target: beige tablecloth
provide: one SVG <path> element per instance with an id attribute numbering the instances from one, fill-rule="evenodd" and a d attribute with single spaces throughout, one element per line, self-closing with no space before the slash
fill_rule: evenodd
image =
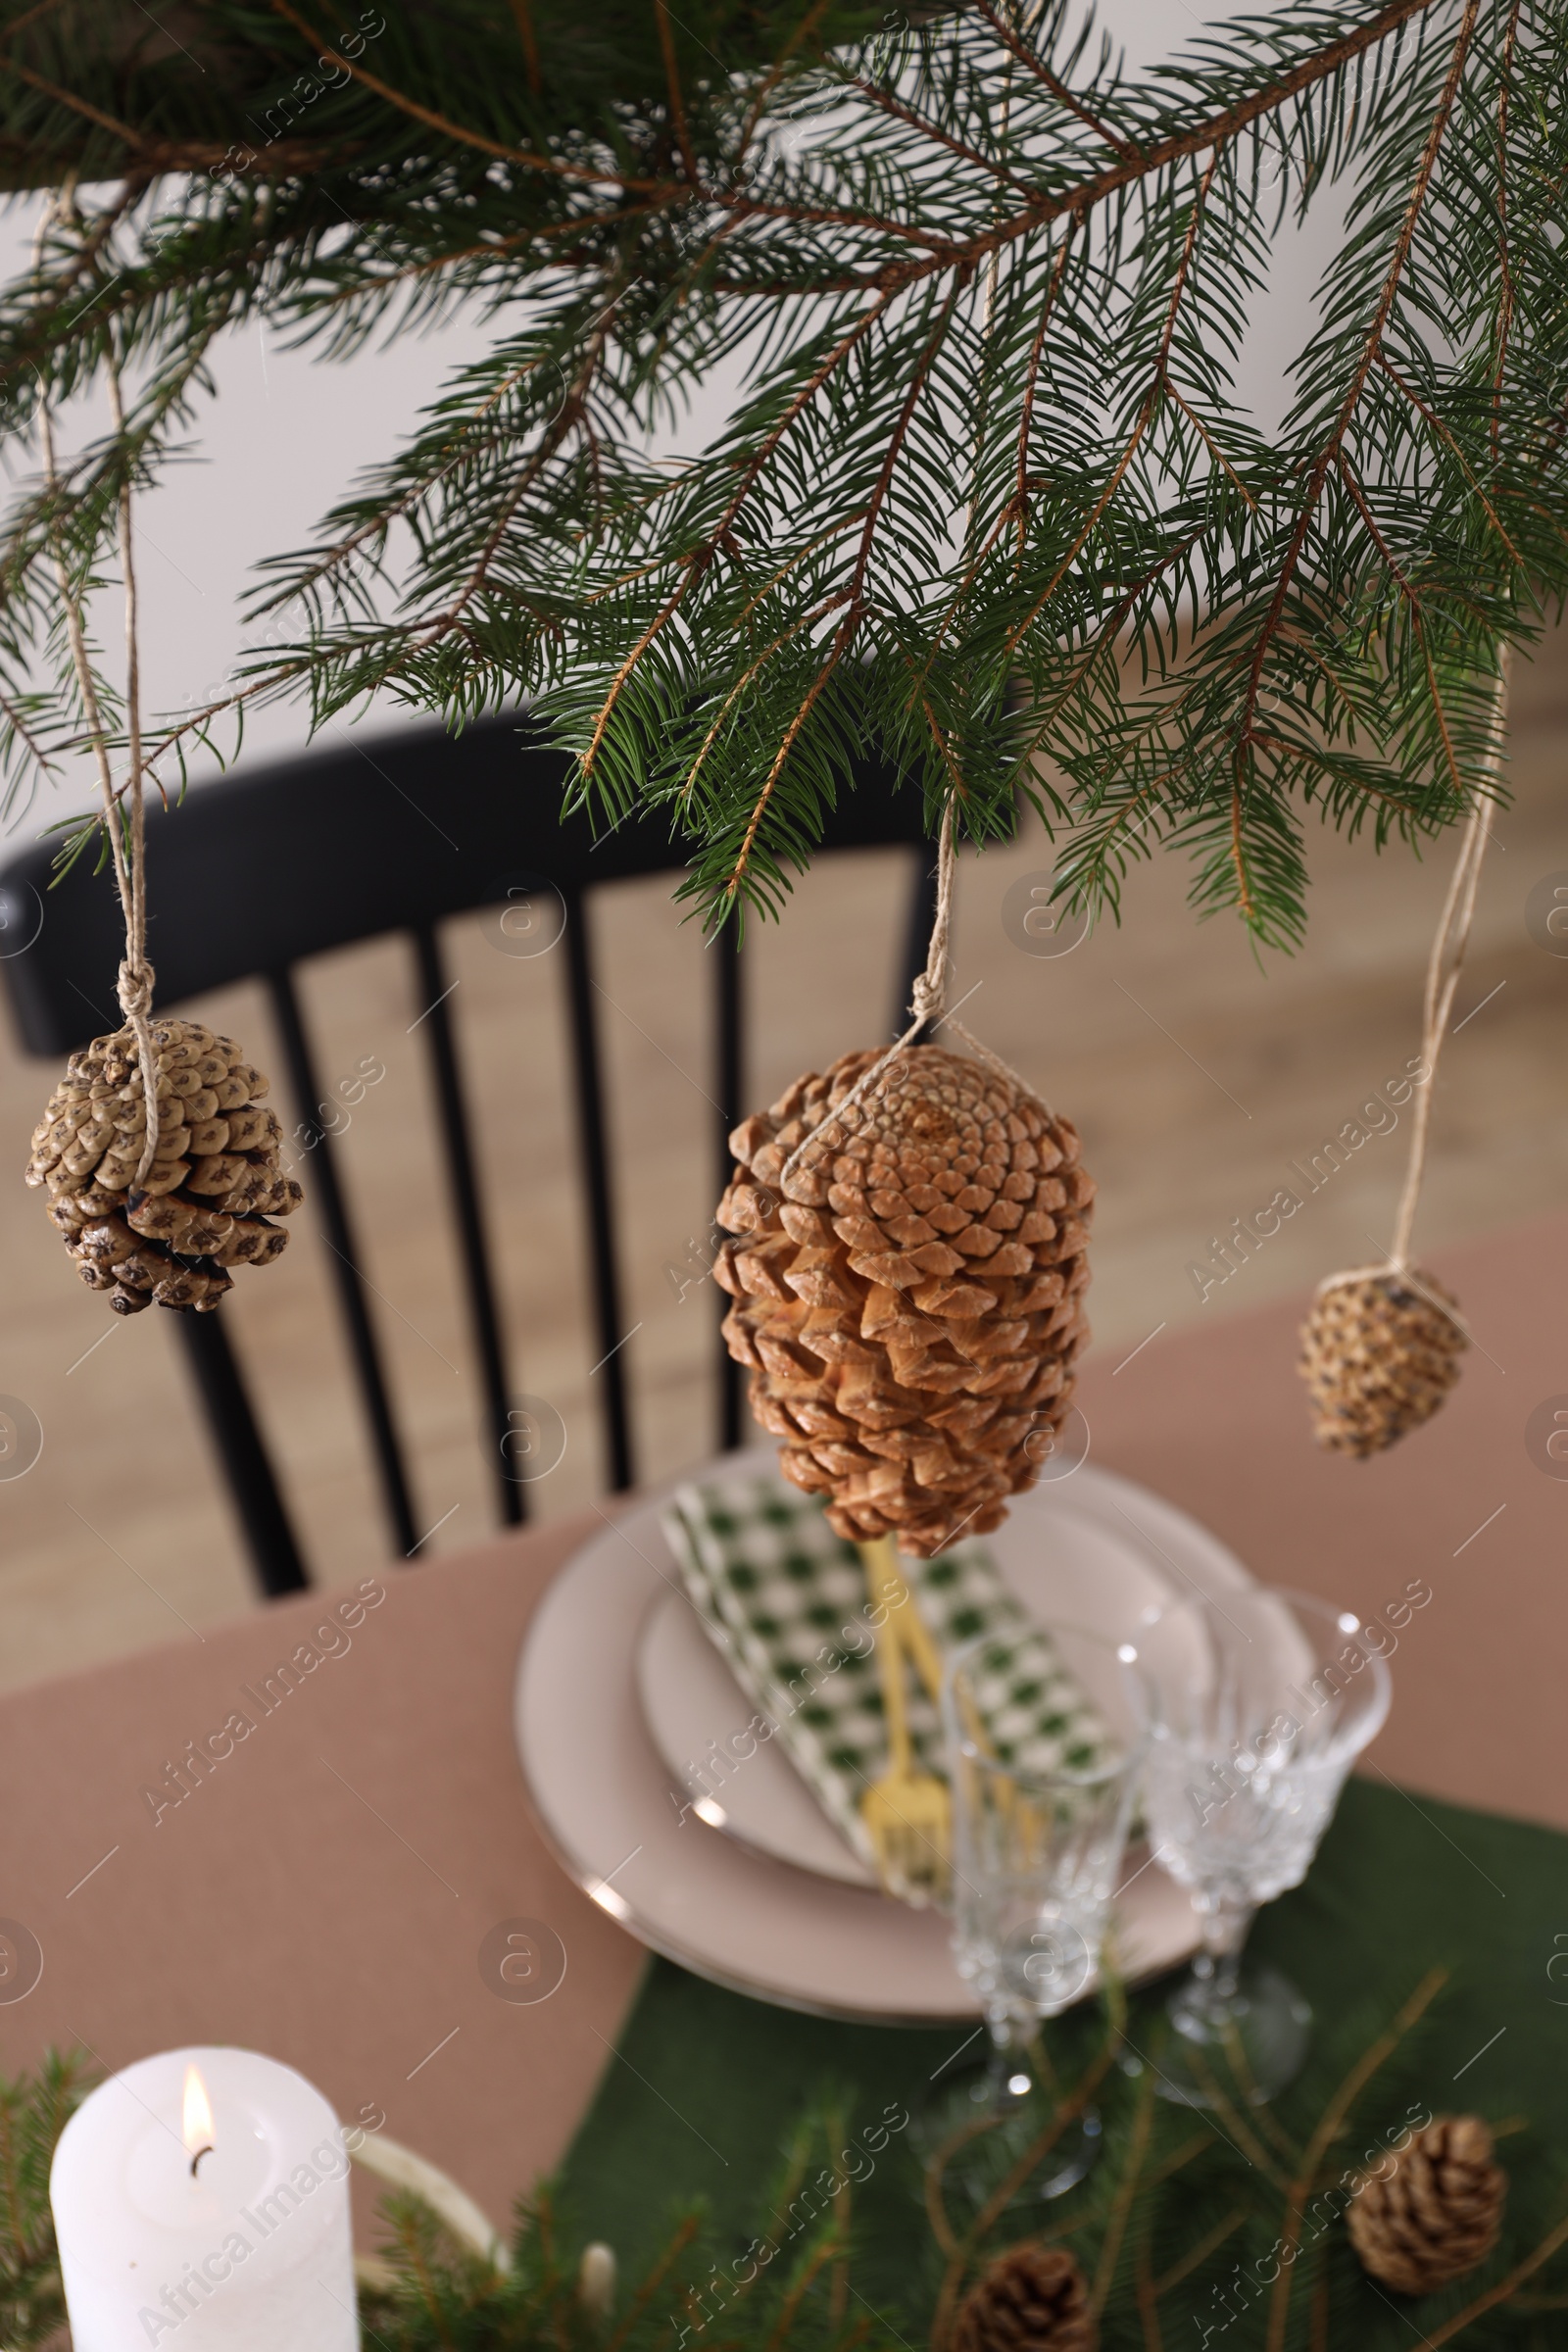
<path id="1" fill-rule="evenodd" d="M 171 2044 L 235 2041 L 272 2052 L 318 2082 L 344 2119 L 384 2114 L 386 2131 L 448 2169 L 496 2218 L 564 2148 L 612 2049 L 641 1968 L 641 1949 L 561 1875 L 531 1822 L 511 1740 L 515 1653 L 533 1604 L 552 1573 L 597 1520 L 583 1519 L 414 1569 L 387 1569 L 384 1600 L 314 1645 L 327 1654 L 265 1711 L 267 1681 L 326 1617 L 319 1599 L 288 1601 L 207 1635 L 9 1696 L 0 1705 L 4 1871 L 0 1914 L 23 1923 L 43 1948 L 43 1977 L 25 2000 L 0 2005 L 0 2067 L 24 2068 L 48 2044 L 85 2043 L 109 2069 Z M 1299 1585 L 1377 1616 L 1413 1584 L 1431 1592 L 1397 1635 L 1395 1712 L 1366 1766 L 1421 1790 L 1568 1828 L 1562 1691 L 1568 1679 L 1568 1601 L 1563 1597 L 1568 1484 L 1539 1468 L 1524 1444 L 1530 1412 L 1568 1385 L 1568 1217 L 1438 1255 L 1435 1267 L 1459 1293 L 1477 1339 L 1460 1390 L 1439 1420 L 1385 1459 L 1360 1466 L 1314 1453 L 1293 1366 L 1300 1300 L 1154 1339 L 1128 1362 L 1096 1361 L 1081 1391 L 1096 1461 L 1139 1479 L 1206 1521 L 1265 1580 Z M 533 2007 L 499 2000 L 480 1976 L 479 1945 L 498 1921 L 543 1919 L 565 1945 L 568 1973 L 555 1996 Z M 256 1726 L 179 1803 L 148 1801 L 191 1740 L 209 1739 L 237 1709 Z"/>

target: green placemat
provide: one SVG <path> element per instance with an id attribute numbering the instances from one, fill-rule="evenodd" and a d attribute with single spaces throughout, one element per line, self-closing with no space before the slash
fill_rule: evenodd
<path id="1" fill-rule="evenodd" d="M 1568 1951 L 1568 1837 L 1405 1794 L 1387 1783 L 1351 1780 L 1307 1883 L 1258 1915 L 1251 1950 L 1285 1968 L 1313 2003 L 1321 2048 L 1343 2042 L 1347 2067 L 1362 2044 L 1367 2002 L 1391 2012 L 1434 1962 L 1451 1965 L 1455 1978 L 1421 2048 L 1422 2094 L 1437 2113 L 1474 2105 L 1495 2116 L 1517 2108 L 1556 2146 L 1568 2150 L 1568 1986 L 1546 1974 L 1554 1953 Z M 742 2251 L 803 2098 L 821 2082 L 841 2084 L 851 2121 L 868 2126 L 887 2109 L 911 2106 L 964 2039 L 964 2032 L 853 2027 L 804 2017 L 724 1992 L 665 1962 L 656 1960 L 564 2169 L 563 2192 L 581 2230 L 612 2242 L 634 2275 L 663 2243 L 672 2212 L 702 2196 L 710 2205 L 719 2251 Z M 912 2265 L 924 2262 L 926 2239 L 904 2141 L 895 2136 L 857 2197 L 865 2244 L 857 2281 L 881 2308 L 908 2310 Z M 1159 1996 L 1140 1994 L 1140 2012 Z"/>

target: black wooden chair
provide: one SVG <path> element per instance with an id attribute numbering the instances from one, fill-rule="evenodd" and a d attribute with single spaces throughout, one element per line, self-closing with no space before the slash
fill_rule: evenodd
<path id="1" fill-rule="evenodd" d="M 564 903 L 571 1059 L 602 1387 L 606 1477 L 612 1491 L 631 1487 L 635 1473 L 620 1339 L 623 1327 L 588 926 L 580 918 L 584 894 L 600 882 L 679 869 L 682 859 L 664 824 L 628 820 L 597 839 L 587 817 L 560 815 L 565 760 L 517 713 L 480 721 L 457 738 L 428 725 L 204 783 L 173 812 L 152 808 L 147 822 L 149 935 L 161 1008 L 244 979 L 265 979 L 276 1012 L 298 1118 L 314 1122 L 321 1094 L 292 969 L 303 958 L 390 932 L 407 933 L 428 1013 L 420 1024 L 428 1046 L 501 1521 L 522 1520 L 527 1487 L 509 1473 L 512 1397 L 437 927 L 443 918 L 501 902 L 534 879 L 554 886 Z M 83 860 L 51 889 L 52 843 L 39 842 L 0 868 L 0 935 L 29 942 L 0 962 L 24 1048 L 56 1058 L 120 1022 L 114 990 L 123 932 L 110 878 Z M 220 1308 L 175 1320 L 263 1591 L 279 1595 L 310 1581 Z M 324 1132 L 312 1155 L 313 1182 L 397 1555 L 413 1559 L 420 1551 L 404 1456 L 333 1146 Z M 920 793 L 869 760 L 841 799 L 826 831 L 829 849 L 907 845 L 912 868 L 905 955 L 890 991 L 889 1019 L 900 1019 L 925 954 L 934 907 L 934 854 L 924 833 Z M 746 1108 L 743 956 L 729 941 L 710 959 L 716 996 L 715 1173 L 728 1178 L 727 1133 Z M 738 1371 L 720 1344 L 718 1442 L 738 1443 L 743 1405 Z"/>

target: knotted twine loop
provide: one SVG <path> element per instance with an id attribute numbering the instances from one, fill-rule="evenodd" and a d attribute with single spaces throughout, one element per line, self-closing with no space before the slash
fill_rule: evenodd
<path id="1" fill-rule="evenodd" d="M 145 842 L 136 591 L 131 531 L 131 496 L 128 472 L 120 485 L 118 521 L 124 602 L 129 773 L 121 789 L 129 805 L 127 829 L 113 779 L 106 727 L 88 654 L 79 594 L 69 568 L 56 526 L 51 529 L 52 554 L 73 662 L 98 773 L 103 812 L 126 932 L 126 952 L 119 969 L 117 992 L 121 1008 L 135 1038 L 145 1104 L 144 1143 L 133 1185 L 143 1183 L 157 1155 L 160 1127 L 158 1100 L 159 1068 L 149 1024 L 156 975 L 146 956 Z M 46 488 L 54 500 L 60 488 L 52 416 L 47 400 L 40 394 L 37 411 Z M 70 188 L 56 193 L 42 211 L 34 244 L 34 268 L 38 270 L 48 229 L 66 214 Z M 115 429 L 123 441 L 124 421 L 118 366 L 111 357 L 106 370 Z"/>
<path id="2" fill-rule="evenodd" d="M 1423 1180 L 1438 1065 L 1469 940 L 1489 832 L 1490 798 L 1478 789 L 1462 834 L 1454 869 L 1430 955 L 1423 1003 L 1422 1056 L 1428 1075 L 1416 1098 L 1407 1169 L 1389 1255 L 1385 1263 L 1348 1269 L 1329 1276 L 1316 1287 L 1318 1298 L 1338 1286 L 1391 1274 L 1426 1298 L 1470 1338 L 1463 1319 L 1423 1286 L 1410 1268 L 1410 1244 Z M 1496 779 L 1502 768 L 1513 647 L 1504 644 L 1500 652 L 1485 766 L 1488 779 Z"/>
<path id="3" fill-rule="evenodd" d="M 939 832 L 937 904 L 925 968 L 911 987 L 909 1024 L 879 1060 L 862 1075 L 843 1102 L 804 1138 L 783 1167 L 778 1183 L 783 1190 L 808 1151 L 817 1146 L 840 1148 L 847 1138 L 846 1119 L 874 1089 L 924 1028 L 950 1027 L 972 1056 L 1024 1094 L 1034 1093 L 1016 1072 L 951 1013 L 944 1013 L 956 863 L 955 829 L 956 796 L 948 796 Z M 999 256 L 993 252 L 986 267 L 981 343 L 988 344 L 994 324 L 1000 267 Z M 977 509 L 973 496 L 967 508 L 967 534 L 973 539 Z M 977 415 L 975 460 L 977 469 L 985 418 Z M 1004 96 L 1003 127 L 1010 116 L 1010 91 Z"/>
<path id="4" fill-rule="evenodd" d="M 962 1042 L 972 1056 L 1024 1094 L 1034 1093 L 1018 1073 L 953 1014 L 945 1011 L 956 867 L 954 802 L 951 797 L 945 806 L 939 838 L 937 902 L 925 968 L 911 986 L 909 1024 L 883 1055 L 860 1076 L 842 1102 L 828 1112 L 795 1149 L 781 1171 L 778 1184 L 783 1191 L 808 1154 L 818 1149 L 841 1149 L 854 1126 L 853 1114 L 924 1028 L 949 1028 Z"/>
<path id="5" fill-rule="evenodd" d="M 121 1007 L 135 1037 L 146 1111 L 145 1141 L 133 1184 L 141 1186 L 157 1155 L 161 1125 L 158 1100 L 159 1068 L 149 1023 L 155 985 L 155 970 L 143 956 L 137 969 L 127 959 L 121 962 L 116 990 Z"/>

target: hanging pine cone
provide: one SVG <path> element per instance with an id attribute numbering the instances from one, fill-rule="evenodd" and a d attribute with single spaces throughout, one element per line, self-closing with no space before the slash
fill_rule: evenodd
<path id="1" fill-rule="evenodd" d="M 72 1057 L 34 1135 L 26 1182 L 49 1187 L 48 1214 L 63 1236 L 84 1281 L 122 1315 L 151 1304 L 207 1311 L 232 1286 L 225 1268 L 236 1262 L 270 1263 L 284 1248 L 288 1235 L 269 1218 L 290 1213 L 303 1197 L 301 1186 L 280 1171 L 280 1123 L 261 1102 L 269 1083 L 226 1039 L 196 1023 L 157 1017 L 149 1026 L 159 1068 L 157 1156 L 139 1186 L 135 1180 L 147 1131 L 143 1080 L 132 1027 L 100 1038 Z"/>
<path id="2" fill-rule="evenodd" d="M 1476 2268 L 1497 2243 L 1507 2177 L 1492 2160 L 1494 2142 L 1489 2127 L 1477 2116 L 1434 2118 L 1393 2159 L 1393 2171 L 1384 2179 L 1371 2174 L 1360 2180 L 1347 2217 L 1349 2235 L 1364 2269 L 1380 2283 L 1407 2295 L 1427 2294 Z"/>
<path id="3" fill-rule="evenodd" d="M 750 1116 L 729 1138 L 740 1166 L 716 1213 L 729 1233 L 713 1272 L 737 1302 L 722 1327 L 731 1354 L 750 1368 L 753 1412 L 784 1444 L 780 1466 L 798 1486 L 831 1495 L 827 1518 L 850 1541 L 895 1532 L 906 1552 L 929 1558 L 964 1533 L 982 1533 L 1002 1523 L 1007 1496 L 1030 1486 L 1071 1403 L 1074 1361 L 1090 1336 L 1081 1308 L 1093 1183 L 1080 1165 L 1077 1133 L 1006 1075 L 931 1044 L 907 1049 L 858 1105 L 820 1129 L 878 1054 L 859 1051 L 795 1082 L 768 1113 Z M 817 1139 L 786 1178 L 785 1161 L 813 1131 Z"/>
<path id="4" fill-rule="evenodd" d="M 1459 1377 L 1459 1359 L 1469 1342 L 1457 1317 L 1457 1302 L 1434 1277 L 1422 1270 L 1409 1282 L 1393 1273 L 1373 1273 L 1324 1285 L 1302 1331 L 1303 1351 L 1298 1368 L 1311 1396 L 1314 1434 L 1320 1446 L 1362 1458 L 1385 1449 L 1435 1413 Z"/>
<path id="5" fill-rule="evenodd" d="M 1025 2242 L 1009 2249 L 982 2274 L 959 2308 L 951 2341 L 951 2352 L 1095 2352 L 1098 2333 L 1083 2274 L 1074 2258 L 1063 2249 Z"/>

